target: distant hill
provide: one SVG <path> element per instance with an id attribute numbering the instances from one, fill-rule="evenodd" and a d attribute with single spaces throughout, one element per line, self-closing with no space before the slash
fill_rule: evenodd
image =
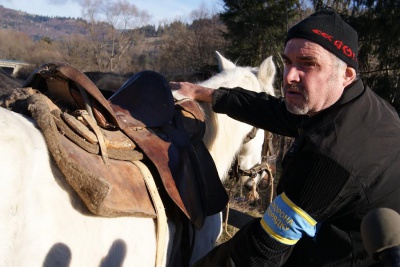
<path id="1" fill-rule="evenodd" d="M 87 34 L 87 31 L 85 27 L 86 21 L 82 19 L 59 17 L 51 17 L 31 14 L 7 8 L 1 5 L 0 6 L 0 29 L 8 30 L 15 30 L 23 32 L 29 35 L 32 39 L 36 40 L 44 38 L 49 38 L 53 40 L 59 40 L 62 36 L 74 34 Z"/>

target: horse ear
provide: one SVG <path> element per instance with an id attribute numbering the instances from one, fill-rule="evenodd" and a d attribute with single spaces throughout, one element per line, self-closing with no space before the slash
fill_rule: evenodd
<path id="1" fill-rule="evenodd" d="M 224 57 L 217 51 L 215 51 L 215 54 L 217 58 L 219 66 L 219 70 L 222 71 L 228 69 L 232 69 L 236 67 L 236 65 L 232 62 Z"/>
<path id="2" fill-rule="evenodd" d="M 273 61 L 273 59 L 271 55 L 270 57 L 269 57 L 263 61 L 259 68 L 259 70 L 257 76 L 259 81 L 263 88 L 264 87 L 265 87 L 273 84 L 275 75 L 276 73 L 276 67 Z"/>

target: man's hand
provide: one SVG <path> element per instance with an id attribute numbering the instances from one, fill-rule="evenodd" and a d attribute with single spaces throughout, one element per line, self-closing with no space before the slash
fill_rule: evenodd
<path id="1" fill-rule="evenodd" d="M 256 218 L 245 225 L 230 239 L 224 243 L 216 247 L 206 255 L 195 263 L 193 267 L 245 267 L 254 266 L 273 267 L 282 266 L 291 252 L 292 246 L 281 244 L 270 238 L 268 234 L 263 229 L 260 224 L 260 218 Z"/>
<path id="2" fill-rule="evenodd" d="M 195 84 L 187 82 L 169 82 L 170 86 L 173 93 L 174 98 L 177 99 L 190 98 L 199 101 L 210 103 L 212 102 L 212 95 L 214 91 L 214 89 L 209 88 L 205 87 Z"/>
<path id="3" fill-rule="evenodd" d="M 204 257 L 197 261 L 193 266 L 194 267 L 235 267 L 235 265 L 233 261 L 230 257 L 230 253 L 232 249 L 231 247 L 231 243 L 227 243 L 230 241 L 227 241 L 227 242 L 223 244 L 216 247 Z"/>

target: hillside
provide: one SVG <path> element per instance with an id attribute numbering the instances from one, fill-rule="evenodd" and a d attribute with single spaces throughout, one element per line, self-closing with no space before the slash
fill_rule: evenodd
<path id="1" fill-rule="evenodd" d="M 87 32 L 85 26 L 86 22 L 81 19 L 58 17 L 50 17 L 31 14 L 7 8 L 1 5 L 0 6 L 0 29 L 7 30 L 17 30 L 26 33 L 35 40 L 41 39 L 47 37 L 53 40 L 57 40 L 66 35 L 77 34 L 86 34 Z"/>

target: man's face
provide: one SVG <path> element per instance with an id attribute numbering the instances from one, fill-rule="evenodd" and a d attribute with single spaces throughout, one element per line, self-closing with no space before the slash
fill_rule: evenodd
<path id="1" fill-rule="evenodd" d="M 344 81 L 346 66 L 340 66 L 337 62 L 332 54 L 319 45 L 311 41 L 304 39 L 295 38 L 288 41 L 283 54 L 284 64 L 283 90 L 287 108 L 291 113 L 311 116 L 327 108 L 336 102 L 342 94 L 344 89 Z"/>

